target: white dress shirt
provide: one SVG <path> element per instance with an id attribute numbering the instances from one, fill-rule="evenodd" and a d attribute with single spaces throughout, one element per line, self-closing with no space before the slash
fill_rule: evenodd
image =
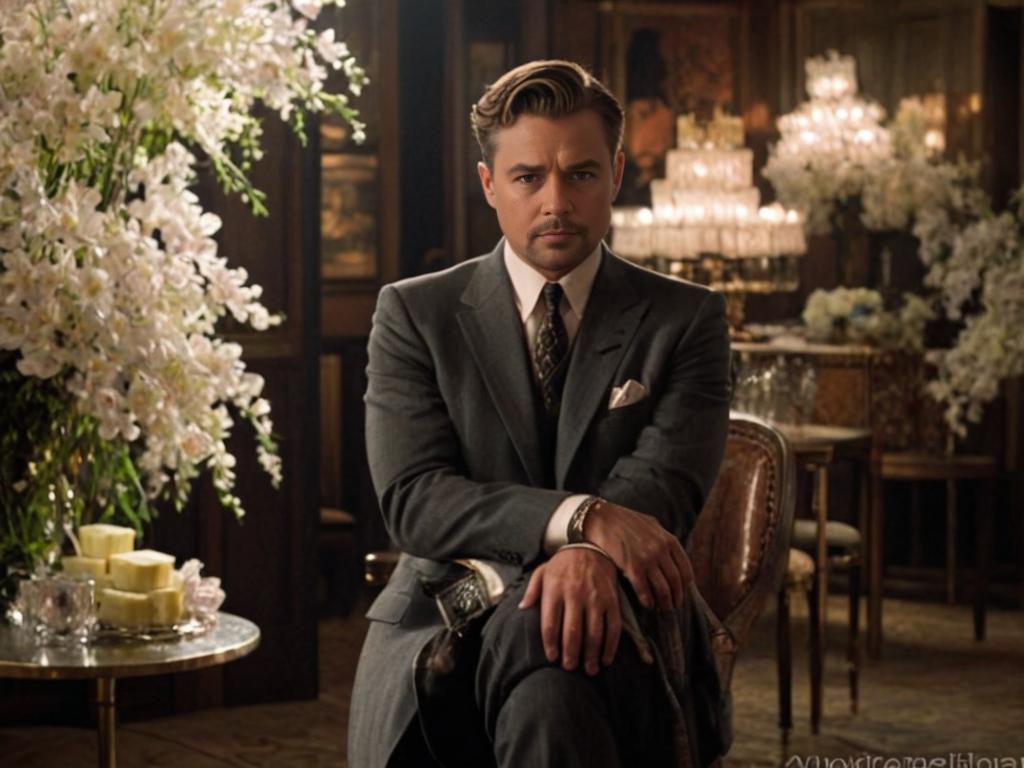
<path id="1" fill-rule="evenodd" d="M 516 305 L 523 326 L 532 364 L 536 333 L 546 310 L 541 292 L 548 280 L 515 253 L 506 239 L 503 252 L 505 266 L 513 286 Z M 571 348 L 585 312 L 592 286 L 601 262 L 601 244 L 573 270 L 558 281 L 564 291 L 560 310 Z M 567 497 L 554 511 L 545 530 L 544 549 L 550 555 L 567 542 L 567 526 L 573 512 L 588 497 L 584 493 Z"/>

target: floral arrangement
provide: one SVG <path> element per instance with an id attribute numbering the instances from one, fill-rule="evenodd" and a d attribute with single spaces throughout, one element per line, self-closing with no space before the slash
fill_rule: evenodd
<path id="1" fill-rule="evenodd" d="M 880 303 L 859 296 L 857 304 L 849 294 L 811 295 L 804 316 L 812 334 L 834 336 L 834 322 L 845 328 L 846 336 L 884 345 L 899 343 L 918 350 L 926 315 L 935 306 L 946 318 L 964 324 L 951 348 L 927 352 L 938 374 L 927 386 L 932 396 L 946 407 L 946 423 L 955 434 L 965 436 L 968 422 L 979 422 L 985 404 L 997 396 L 1001 380 L 1024 374 L 1024 347 L 1018 330 L 1024 326 L 1024 252 L 1021 247 L 1024 217 L 1023 188 L 1010 210 L 996 215 L 979 184 L 977 167 L 961 161 L 954 163 L 941 159 L 942 135 L 935 127 L 945 121 L 937 97 L 905 98 L 892 122 L 883 125 L 884 113 L 879 107 L 855 99 L 856 83 L 852 59 L 832 54 L 807 61 L 809 102 L 779 120 L 781 139 L 773 149 L 765 171 L 783 204 L 803 211 L 809 232 L 817 235 L 841 229 L 843 211 L 852 211 L 867 230 L 910 230 L 919 242 L 919 255 L 928 269 L 923 283 L 934 294 L 928 299 L 904 297 L 903 307 L 894 314 L 882 311 Z M 912 324 L 899 333 L 895 327 L 902 322 Z"/>
<path id="2" fill-rule="evenodd" d="M 981 194 L 962 195 L 954 206 L 919 212 L 913 231 L 921 243 L 919 254 L 929 269 L 924 283 L 939 292 L 946 317 L 964 322 L 952 348 L 929 351 L 928 358 L 937 368 L 937 377 L 926 386 L 933 397 L 946 406 L 945 419 L 956 434 L 965 436 L 967 423 L 980 421 L 985 404 L 997 397 L 1001 381 L 1024 374 L 1024 246 L 1024 187 L 1016 195 L 1009 210 L 995 215 L 985 204 Z"/>
<path id="3" fill-rule="evenodd" d="M 261 122 L 252 109 L 261 103 L 291 123 L 301 140 L 305 113 L 331 110 L 349 122 L 358 141 L 364 131 L 347 95 L 323 92 L 328 67 L 344 70 L 353 96 L 366 84 L 365 74 L 331 29 L 318 33 L 310 26 L 327 0 L 291 0 L 291 4 L 244 0 L 29 0 L 0 3 L 0 409 L 4 421 L 0 439 L 0 563 L 37 561 L 57 528 L 93 519 L 126 518 L 138 527 L 151 516 L 149 501 L 168 496 L 180 507 L 202 468 L 209 470 L 221 503 L 241 517 L 244 507 L 233 491 L 235 458 L 225 447 L 237 417 L 252 425 L 258 438 L 259 461 L 276 485 L 281 469 L 262 378 L 246 370 L 240 345 L 217 336 L 217 323 L 226 316 L 259 331 L 282 321 L 260 303 L 261 289 L 219 255 L 214 237 L 221 223 L 190 190 L 201 154 L 228 193 L 239 193 L 256 214 L 265 213 L 264 198 L 246 176 L 260 156 Z"/>
<path id="4" fill-rule="evenodd" d="M 942 160 L 937 153 L 944 141 L 936 138 L 932 123 L 925 105 L 935 97 L 910 97 L 902 100 L 898 111 L 892 122 L 885 128 L 890 137 L 891 153 L 866 169 L 863 188 L 859 190 L 862 222 L 868 230 L 905 230 L 913 226 L 920 216 L 940 208 L 962 207 L 968 198 L 973 198 L 973 205 L 980 204 L 984 197 L 978 187 L 978 166 L 961 161 L 953 163 Z"/>
<path id="5" fill-rule="evenodd" d="M 925 326 L 936 314 L 926 299 L 911 293 L 904 294 L 902 305 L 895 311 L 885 309 L 882 296 L 877 290 L 840 287 L 830 291 L 815 289 L 808 298 L 802 316 L 809 338 L 820 341 L 860 343 L 888 349 L 922 352 Z"/>

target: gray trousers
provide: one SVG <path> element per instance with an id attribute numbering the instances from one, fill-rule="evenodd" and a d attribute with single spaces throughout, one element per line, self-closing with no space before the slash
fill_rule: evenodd
<path id="1" fill-rule="evenodd" d="M 521 610 L 517 606 L 525 589 L 525 581 L 512 587 L 483 625 L 474 682 L 476 702 L 486 734 L 493 748 L 494 764 L 503 768 L 610 768 L 665 765 L 669 760 L 669 713 L 657 668 L 641 660 L 632 640 L 624 632 L 614 662 L 591 678 L 578 668 L 570 673 L 546 660 L 541 640 L 539 606 Z M 427 756 L 418 721 L 413 722 L 388 765 L 394 766 L 425 766 L 438 765 Z"/>

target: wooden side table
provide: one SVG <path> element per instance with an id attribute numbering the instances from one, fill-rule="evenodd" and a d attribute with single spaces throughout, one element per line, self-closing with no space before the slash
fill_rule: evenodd
<path id="1" fill-rule="evenodd" d="M 104 642 L 87 645 L 44 647 L 37 645 L 30 634 L 0 622 L 0 677 L 56 680 L 95 679 L 97 705 L 98 765 L 102 768 L 116 768 L 116 706 L 115 683 L 118 678 L 157 675 L 191 670 L 223 664 L 248 654 L 258 646 L 260 635 L 258 627 L 248 620 L 226 613 L 219 613 L 216 625 L 200 635 L 163 642 Z"/>
<path id="2" fill-rule="evenodd" d="M 915 453 L 886 453 L 881 456 L 880 476 L 882 480 L 911 482 L 942 481 L 946 486 L 946 565 L 947 597 L 950 602 L 955 601 L 956 579 L 957 482 L 964 480 L 980 482 L 982 488 L 981 501 L 976 510 L 976 546 L 977 558 L 974 597 L 974 630 L 976 640 L 984 640 L 988 584 L 991 571 L 993 539 L 993 508 L 994 486 L 999 467 L 995 458 L 987 455 L 942 455 Z M 873 525 L 877 534 L 872 537 L 873 554 L 870 559 L 870 584 L 880 587 L 882 578 L 883 511 L 880 494 L 873 511 L 876 519 Z M 881 625 L 881 605 L 877 605 L 876 621 Z"/>
<path id="3" fill-rule="evenodd" d="M 814 366 L 817 373 L 817 385 L 812 419 L 815 423 L 873 430 L 874 443 L 869 478 L 870 495 L 868 520 L 862 522 L 868 607 L 867 626 L 867 655 L 875 659 L 880 658 L 882 642 L 882 534 L 881 525 L 883 504 L 881 470 L 881 456 L 884 450 L 910 445 L 938 446 L 940 441 L 933 422 L 941 423 L 941 415 L 920 391 L 923 379 L 922 364 L 913 357 L 904 357 L 870 347 L 786 342 L 780 340 L 772 342 L 737 342 L 732 345 L 733 353 L 746 365 L 763 366 L 780 357 L 786 360 L 801 359 Z"/>

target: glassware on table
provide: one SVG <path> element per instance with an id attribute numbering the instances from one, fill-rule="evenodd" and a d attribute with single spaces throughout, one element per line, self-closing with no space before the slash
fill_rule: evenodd
<path id="1" fill-rule="evenodd" d="M 18 605 L 23 617 L 22 628 L 33 632 L 37 643 L 41 645 L 71 645 L 88 642 L 93 632 L 96 620 L 95 601 L 95 582 L 91 579 L 72 578 L 64 575 L 35 576 L 21 582 L 19 588 Z"/>
<path id="2" fill-rule="evenodd" d="M 764 372 L 761 368 L 750 365 L 745 365 L 737 377 L 737 391 L 734 403 L 734 408 L 739 411 L 757 415 L 763 414 L 765 407 L 764 394 L 766 390 L 764 379 Z"/>
<path id="3" fill-rule="evenodd" d="M 796 385 L 798 424 L 807 424 L 813 421 L 815 409 L 817 389 L 817 371 L 814 365 L 806 365 L 802 371 Z"/>
<path id="4" fill-rule="evenodd" d="M 746 359 L 737 374 L 736 392 L 733 405 L 735 410 L 752 414 L 773 423 L 792 424 L 807 424 L 813 418 L 817 385 L 817 373 L 814 364 L 800 356 L 780 356 L 769 359 Z"/>
<path id="5" fill-rule="evenodd" d="M 767 418 L 770 422 L 786 424 L 793 423 L 794 419 L 793 413 L 794 409 L 792 380 L 793 376 L 793 364 L 796 359 L 792 357 L 789 361 L 783 356 L 779 355 L 774 360 L 770 368 L 772 374 L 769 401 L 770 405 L 767 414 Z"/>

